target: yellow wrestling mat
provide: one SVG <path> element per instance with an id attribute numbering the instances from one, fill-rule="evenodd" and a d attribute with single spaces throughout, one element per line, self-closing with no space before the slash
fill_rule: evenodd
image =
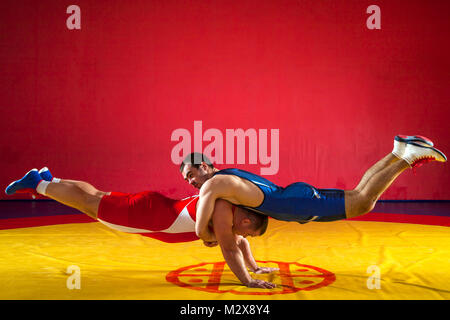
<path id="1" fill-rule="evenodd" d="M 449 227 L 398 223 L 357 221 L 341 221 L 329 223 L 311 223 L 304 225 L 271 220 L 266 234 L 262 237 L 249 239 L 255 257 L 261 265 L 279 267 L 280 271 L 270 275 L 258 275 L 254 277 L 274 282 L 279 286 L 273 290 L 253 289 L 242 286 L 225 264 L 219 247 L 207 248 L 199 241 L 175 244 L 170 244 L 138 235 L 127 234 L 112 230 L 97 222 L 68 224 L 4 230 L 0 230 L 0 299 L 125 299 L 192 300 L 279 299 L 286 300 L 297 299 L 450 299 L 450 231 Z"/>

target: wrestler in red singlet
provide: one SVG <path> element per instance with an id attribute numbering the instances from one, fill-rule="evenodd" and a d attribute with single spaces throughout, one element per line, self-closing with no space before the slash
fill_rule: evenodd
<path id="1" fill-rule="evenodd" d="M 199 239 L 195 232 L 196 205 L 198 200 L 198 195 L 193 196 L 180 200 L 171 199 L 159 193 L 155 192 L 147 191 L 133 194 L 114 192 L 103 197 L 100 203 L 98 211 L 98 220 L 109 227 L 123 232 L 139 234 L 157 239 L 158 240 L 171 243 L 193 241 Z"/>

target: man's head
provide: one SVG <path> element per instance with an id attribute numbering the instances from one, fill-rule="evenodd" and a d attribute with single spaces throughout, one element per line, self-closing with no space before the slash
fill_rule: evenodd
<path id="1" fill-rule="evenodd" d="M 200 189 L 203 184 L 209 179 L 213 176 L 214 172 L 218 170 L 214 168 L 214 167 L 209 159 L 203 154 L 194 152 L 188 155 L 183 161 L 180 166 L 180 171 L 184 178 L 187 182 L 195 187 L 195 188 Z"/>
<path id="2" fill-rule="evenodd" d="M 235 210 L 233 220 L 233 232 L 244 237 L 251 236 L 261 236 L 266 232 L 268 224 L 268 216 L 267 216 L 251 211 L 237 207 Z"/>

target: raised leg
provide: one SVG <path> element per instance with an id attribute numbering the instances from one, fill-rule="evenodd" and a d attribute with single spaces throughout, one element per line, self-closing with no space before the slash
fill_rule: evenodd
<path id="1" fill-rule="evenodd" d="M 404 160 L 399 160 L 392 163 L 376 173 L 369 177 L 364 187 L 357 189 L 345 191 L 345 200 L 346 214 L 347 218 L 350 218 L 362 215 L 371 211 L 374 207 L 377 201 L 382 194 L 404 170 L 410 168 L 409 164 Z"/>
<path id="2" fill-rule="evenodd" d="M 74 208 L 86 214 L 95 219 L 97 219 L 98 208 L 101 200 L 104 195 L 108 194 L 107 192 L 99 191 L 91 185 L 85 182 L 70 180 L 61 180 L 61 183 L 49 183 L 45 191 L 46 196 L 63 204 Z"/>
<path id="3" fill-rule="evenodd" d="M 62 179 L 61 178 L 60 183 L 67 183 L 72 184 L 77 186 L 84 191 L 91 194 L 95 194 L 102 191 L 100 191 L 92 185 L 89 183 L 82 181 L 74 180 Z M 110 192 L 109 192 L 105 194 L 110 194 Z"/>
<path id="4" fill-rule="evenodd" d="M 356 190 L 361 192 L 366 185 L 371 177 L 382 170 L 386 168 L 393 163 L 398 162 L 396 161 L 401 160 L 393 154 L 391 153 L 390 153 L 376 163 L 366 171 L 359 183 L 355 189 Z"/>

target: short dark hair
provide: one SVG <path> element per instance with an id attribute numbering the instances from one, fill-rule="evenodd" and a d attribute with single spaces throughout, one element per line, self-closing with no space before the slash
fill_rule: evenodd
<path id="1" fill-rule="evenodd" d="M 260 236 L 264 234 L 266 232 L 268 225 L 268 216 L 249 210 L 245 210 L 247 217 L 249 218 L 253 225 L 253 230 L 255 231 L 260 230 Z"/>
<path id="2" fill-rule="evenodd" d="M 180 172 L 182 172 L 186 164 L 190 164 L 194 166 L 194 167 L 198 169 L 203 161 L 204 162 L 211 168 L 215 168 L 214 167 L 212 163 L 208 157 L 201 153 L 195 152 L 193 152 L 186 156 L 180 166 Z"/>

